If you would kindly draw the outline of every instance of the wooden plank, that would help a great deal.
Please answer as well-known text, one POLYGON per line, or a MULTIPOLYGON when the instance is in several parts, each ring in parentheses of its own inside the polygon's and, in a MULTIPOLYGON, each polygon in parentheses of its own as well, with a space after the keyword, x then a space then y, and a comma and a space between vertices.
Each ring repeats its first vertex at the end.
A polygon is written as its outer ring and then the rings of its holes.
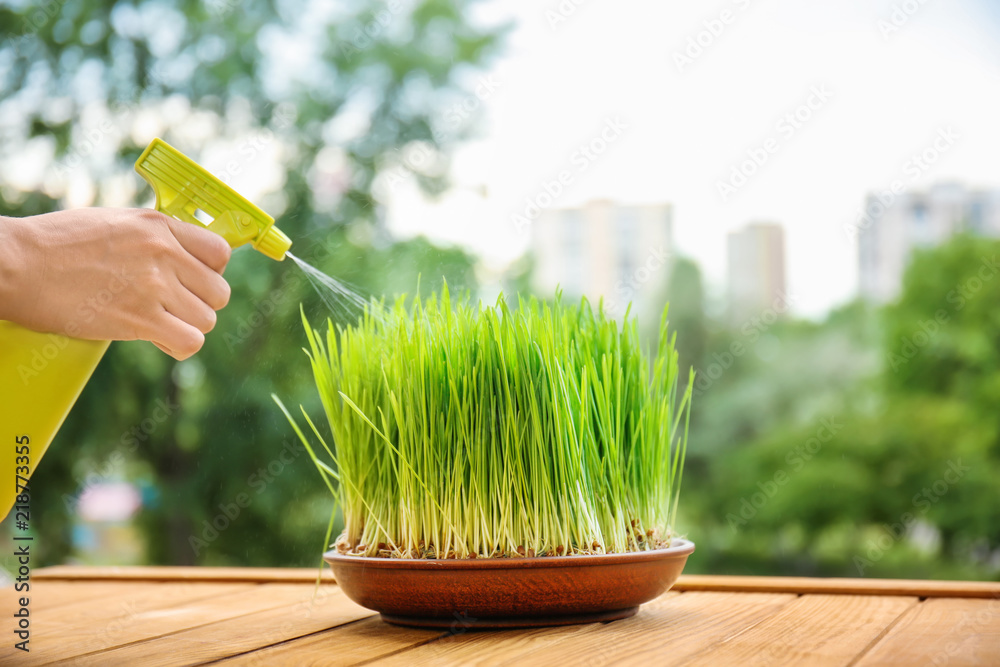
POLYGON ((249 653, 243 654, 212 664, 221 667, 271 667, 277 665, 292 665, 299 667, 358 664, 435 640, 447 634, 439 631, 398 627, 384 623, 376 616, 296 640, 249 653))
POLYGON ((946 599, 929 599, 918 605, 897 622, 858 662, 858 666, 881 665, 996 665, 1000 660, 1000 597, 990 600, 946 599))
MULTIPOLYGON (((68 620, 73 621, 84 615, 92 622, 111 615, 124 606, 131 606, 144 601, 148 604, 157 604, 157 600, 165 590, 163 584, 136 582, 127 582, 112 584, 101 582, 103 590, 99 597, 92 599, 82 598, 64 601, 50 607, 46 603, 46 598, 41 595, 37 609, 36 620, 43 620, 45 624, 39 624, 34 635, 60 627, 68 620)), ((59 582, 64 586, 68 582, 59 582)))
MULTIPOLYGON (((886 579, 775 577, 697 575, 682 575, 673 588, 678 591, 738 591, 807 594, 890 595, 928 597, 966 597, 989 598, 1000 596, 1000 582, 898 580, 886 579)), ((109 580, 249 582, 295 582, 310 583, 315 581, 318 569, 314 568, 237 568, 215 567, 117 567, 53 566, 33 572, 33 580, 72 580, 76 581, 109 580)), ((333 582, 333 575, 329 568, 323 568, 323 582, 333 582)))
POLYGON ((605 665, 614 663, 637 664, 674 664, 769 618, 798 598, 789 594, 724 593, 669 593, 642 607, 636 617, 608 623, 495 632, 474 632, 451 636, 404 651, 375 662, 378 666, 456 664, 489 665, 510 663, 536 665, 571 664, 605 665))
POLYGON ((92 630, 100 624, 109 623, 116 619, 187 603, 211 596, 226 595, 250 589, 254 585, 246 584, 172 585, 149 583, 123 583, 114 585, 113 592, 96 602, 81 600, 51 610, 40 609, 36 617, 37 624, 32 636, 38 638, 62 634, 86 625, 92 630))
MULTIPOLYGON (((32 573, 33 580, 112 581, 132 580, 151 581, 232 582, 265 583, 315 583, 319 568, 245 568, 186 566, 80 566, 60 565, 40 569, 32 573)), ((323 567, 322 582, 334 583, 333 572, 327 567, 323 567)))
POLYGON ((156 667, 180 665, 196 665, 277 644, 370 617, 375 613, 351 602, 337 586, 322 586, 316 598, 227 620, 216 622, 78 658, 73 661, 73 665, 141 665, 145 667, 156 667))
POLYGON ((255 589, 258 585, 248 584, 123 584, 118 586, 121 590, 117 595, 103 599, 97 603, 82 601, 63 606, 51 611, 41 610, 37 616, 38 628, 33 637, 44 638, 54 635, 61 635, 78 630, 85 631, 89 628, 93 632, 97 627, 107 626, 113 629, 118 628, 122 619, 131 619, 138 615, 198 602, 202 600, 235 594, 255 589))
POLYGON ((582 662, 565 658, 555 646, 573 647, 576 642, 586 642, 598 628, 617 626, 625 621, 618 621, 607 625, 593 624, 496 631, 487 631, 443 636, 435 641, 422 643, 364 664, 383 667, 398 665, 415 666, 438 665, 488 666, 508 664, 526 665, 531 664, 565 665, 586 664, 592 656, 588 656, 582 662))
POLYGON ((1000 596, 1000 582, 903 580, 885 579, 777 577, 694 575, 682 575, 672 589, 679 591, 730 591, 779 592, 801 594, 891 595, 902 596, 935 597, 991 598, 1000 596))
POLYGON ((846 665, 862 653, 885 632, 890 625, 918 603, 918 599, 894 596, 807 595, 798 598, 771 617, 758 624, 706 648, 680 664, 745 665, 846 665))
MULTIPOLYGON (((31 583, 30 612, 33 646, 37 646, 36 638, 63 626, 64 620, 85 617, 92 623, 99 623, 100 619, 135 604, 135 600, 154 599, 161 584, 129 582, 110 584, 105 582, 74 583, 70 582, 32 582, 31 583)), ((13 623, 3 622, 0 627, 5 633, 13 630, 13 623)), ((6 649, 0 649, 0 664, 2 664, 6 649)))
POLYGON ((31 610, 44 609, 49 610, 64 605, 86 600, 93 602, 100 600, 102 597, 112 595, 116 589, 103 582, 42 581, 38 582, 32 580, 30 584, 30 589, 26 592, 18 592, 12 587, 7 587, 0 592, 0 609, 10 609, 20 597, 28 597, 31 610))
MULTIPOLYGON (((195 590, 201 589, 205 592, 199 599, 165 604, 151 604, 140 611, 128 609, 97 624, 85 617, 78 618, 76 622, 39 635, 32 637, 33 653, 45 662, 32 664, 46 664, 138 642, 223 620, 240 617, 263 610, 292 605, 308 600, 312 595, 312 587, 295 584, 270 584, 250 585, 228 584, 189 584, 188 588, 195 590), (240 591, 233 593, 210 594, 211 589, 217 586, 229 587, 240 586, 240 591)), ((180 584, 169 584, 166 589, 177 588, 180 584)))
POLYGON ((23 653, 6 644, 0 647, 0 665, 15 657, 21 660, 16 664, 43 664, 66 653, 70 647, 63 646, 63 640, 72 641, 78 637, 85 637, 89 646, 100 648, 113 646, 127 636, 131 620, 144 613, 153 613, 174 605, 181 605, 207 597, 225 595, 254 588, 253 584, 182 584, 176 585, 124 582, 120 584, 103 584, 111 590, 107 595, 94 602, 82 600, 49 610, 43 607, 32 613, 30 660, 26 659, 23 653))
MULTIPOLYGON (((317 569, 237 568, 85 568, 62 566, 33 573, 32 652, 28 658, 10 646, 0 647, 0 664, 36 664, 73 659, 90 664, 187 664, 222 659, 225 664, 321 664, 375 661, 379 664, 497 663, 511 661, 539 664, 591 662, 731 664, 846 664, 858 659, 863 664, 993 664, 1000 653, 1000 582, 984 582, 683 576, 673 592, 643 607, 638 617, 608 624, 453 635, 389 626, 344 598, 336 586, 322 586, 320 601, 310 604, 317 569), (41 600, 48 585, 51 606, 41 600), (302 583, 251 584, 273 580, 302 583), (916 596, 934 598, 918 604, 916 596)), ((3 592, 14 600, 12 588, 3 592)))

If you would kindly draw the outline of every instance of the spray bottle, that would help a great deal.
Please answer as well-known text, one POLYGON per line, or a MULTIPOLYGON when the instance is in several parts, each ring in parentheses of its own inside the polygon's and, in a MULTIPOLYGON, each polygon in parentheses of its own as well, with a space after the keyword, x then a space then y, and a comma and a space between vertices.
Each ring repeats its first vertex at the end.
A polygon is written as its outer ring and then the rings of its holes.
MULTIPOLYGON (((28 522, 25 486, 108 347, 109 341, 78 340, 59 335, 34 332, 8 321, 0 321, 0 510, 0 519, 6 516, 17 501, 17 519, 28 522)), ((157 210, 185 222, 202 225, 221 236, 234 248, 248 244, 266 256, 278 261, 283 260, 292 242, 275 226, 273 219, 206 170, 159 138, 152 141, 136 162, 135 169, 155 190, 157 210), (206 225, 196 216, 202 212, 213 220, 206 225)))

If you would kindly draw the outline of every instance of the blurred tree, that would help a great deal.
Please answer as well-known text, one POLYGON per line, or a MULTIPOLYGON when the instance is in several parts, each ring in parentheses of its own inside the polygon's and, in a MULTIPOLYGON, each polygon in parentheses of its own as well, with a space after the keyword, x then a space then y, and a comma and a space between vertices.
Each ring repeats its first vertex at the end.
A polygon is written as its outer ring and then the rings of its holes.
POLYGON ((949 397, 961 400, 974 407, 987 419, 1000 421, 997 406, 1000 402, 1000 287, 1000 243, 993 240, 959 235, 943 247, 917 252, 905 275, 903 292, 898 302, 886 309, 885 376, 887 388, 892 394, 949 397))
MULTIPOLYGON (((866 356, 818 343, 838 330, 854 341, 855 351, 870 349, 872 318, 861 303, 842 309, 796 343, 787 338, 787 329, 774 330, 784 350, 781 360, 800 380, 782 382, 775 368, 755 367, 742 381, 753 383, 760 400, 756 410, 774 409, 775 392, 784 384, 792 400, 780 408, 780 415, 745 442, 706 463, 705 489, 691 494, 710 549, 701 566, 713 570, 888 577, 995 578, 1000 574, 1000 427, 996 408, 1000 381, 1000 318, 994 305, 1000 301, 999 241, 959 236, 943 246, 916 253, 906 272, 900 299, 880 312, 884 331, 879 342, 880 376, 851 376, 844 371, 866 356), (791 354, 790 349, 812 339, 812 356, 791 354), (839 386, 840 396, 816 402, 832 386, 839 386), (809 381, 824 388, 809 390, 809 381)), ((732 419, 740 411, 713 404, 707 395, 703 408, 732 419)))
POLYGON ((736 330, 719 325, 711 326, 703 365, 699 367, 693 413, 699 452, 705 456, 716 456, 733 449, 745 447, 766 433, 792 425, 808 423, 818 416, 843 412, 845 403, 862 403, 871 399, 874 389, 868 382, 876 377, 881 368, 878 350, 880 335, 875 310, 860 300, 833 312, 820 323, 789 319, 778 320, 769 325, 760 319, 736 330))
POLYGON ((680 256, 673 261, 666 291, 666 300, 669 304, 669 326, 677 335, 677 345, 680 366, 686 376, 687 368, 701 368, 705 354, 708 332, 705 310, 705 296, 701 272, 696 262, 680 256))
POLYGON ((857 412, 834 413, 797 428, 785 428, 766 434, 750 446, 714 461, 714 487, 729 490, 709 500, 709 512, 720 519, 713 536, 718 542, 715 558, 736 561, 748 556, 769 572, 848 576, 974 578, 990 576, 990 550, 974 557, 973 550, 996 543, 997 500, 996 477, 1000 469, 988 450, 996 434, 974 418, 972 411, 960 401, 925 399, 894 400, 870 415, 857 412))
MULTIPOLYGON (((83 1, 39 5, 0 1, 0 215, 28 215, 68 205, 138 205, 152 198, 132 170, 132 161, 156 134, 199 160, 214 148, 220 159, 205 164, 238 186, 243 173, 274 165, 256 200, 293 239, 295 252, 369 296, 414 290, 419 273, 427 291, 446 278, 455 289, 475 288, 471 257, 421 241, 394 243, 380 224, 380 204, 401 179, 415 179, 429 192, 447 188, 448 152, 471 128, 451 109, 472 96, 477 69, 498 47, 502 29, 475 26, 466 19, 473 3, 465 0, 318 3, 220 0, 83 1)), ((177 364, 145 343, 113 344, 34 477, 34 497, 40 520, 39 565, 67 558, 70 514, 87 472, 102 471, 90 481, 123 477, 143 482, 147 504, 139 519, 149 543, 150 563, 314 564, 329 512, 328 495, 269 398, 272 392, 315 409, 298 310, 301 301, 315 321, 325 312, 293 264, 275 265, 249 251, 236 252, 226 275, 234 292, 198 357, 177 364)), ((347 304, 335 317, 343 321, 353 316, 347 304)))

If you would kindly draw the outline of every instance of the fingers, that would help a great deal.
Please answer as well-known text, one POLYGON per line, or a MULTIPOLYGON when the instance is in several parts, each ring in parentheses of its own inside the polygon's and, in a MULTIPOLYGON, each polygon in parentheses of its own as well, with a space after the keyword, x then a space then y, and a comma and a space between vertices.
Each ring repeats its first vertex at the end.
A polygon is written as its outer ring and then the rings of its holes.
POLYGON ((216 312, 228 304, 231 292, 229 285, 221 275, 231 256, 231 249, 223 238, 202 227, 157 214, 181 248, 170 252, 172 269, 175 279, 161 284, 160 302, 163 308, 162 315, 156 318, 155 330, 149 338, 159 349, 179 360, 186 359, 200 350, 204 343, 204 335, 213 329, 217 320, 216 312))
POLYGON ((156 335, 151 338, 151 342, 163 351, 178 360, 184 360, 190 357, 200 350, 204 343, 204 334, 196 328, 173 315, 165 311, 159 320, 156 335))
POLYGON ((217 319, 215 309, 185 287, 179 280, 171 291, 164 295, 163 305, 166 311, 184 323, 196 329, 203 334, 210 332, 215 326, 217 319))
POLYGON ((231 293, 231 289, 227 281, 219 274, 199 262, 192 261, 179 268, 177 275, 181 285, 213 310, 220 310, 228 304, 231 293))
POLYGON ((168 216, 164 216, 172 234, 185 250, 211 269, 221 274, 230 259, 232 250, 224 239, 216 234, 200 226, 176 220, 168 216))

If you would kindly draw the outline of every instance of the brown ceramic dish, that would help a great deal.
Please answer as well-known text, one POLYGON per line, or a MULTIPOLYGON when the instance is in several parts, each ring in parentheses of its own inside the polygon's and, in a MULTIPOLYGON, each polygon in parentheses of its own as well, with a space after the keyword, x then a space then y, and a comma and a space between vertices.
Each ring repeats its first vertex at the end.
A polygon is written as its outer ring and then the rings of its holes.
POLYGON ((349 556, 330 551, 323 556, 332 567, 337 583, 352 600, 379 613, 389 623, 419 627, 477 629, 562 625, 614 620, 635 615, 640 605, 670 590, 696 545, 678 538, 670 548, 636 553, 555 557, 486 559, 402 559, 349 556))

